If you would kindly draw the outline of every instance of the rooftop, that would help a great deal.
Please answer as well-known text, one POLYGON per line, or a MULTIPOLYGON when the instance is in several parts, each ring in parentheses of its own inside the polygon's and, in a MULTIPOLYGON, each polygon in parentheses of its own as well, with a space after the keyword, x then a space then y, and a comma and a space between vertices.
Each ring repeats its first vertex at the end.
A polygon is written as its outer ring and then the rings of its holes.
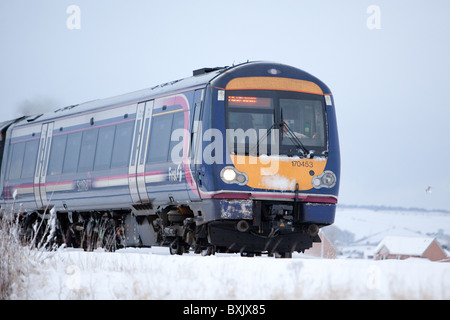
POLYGON ((379 252, 384 246, 391 254, 398 254, 416 256, 421 256, 427 249, 435 239, 428 237, 416 237, 394 236, 386 236, 378 245, 375 250, 375 252, 379 252))

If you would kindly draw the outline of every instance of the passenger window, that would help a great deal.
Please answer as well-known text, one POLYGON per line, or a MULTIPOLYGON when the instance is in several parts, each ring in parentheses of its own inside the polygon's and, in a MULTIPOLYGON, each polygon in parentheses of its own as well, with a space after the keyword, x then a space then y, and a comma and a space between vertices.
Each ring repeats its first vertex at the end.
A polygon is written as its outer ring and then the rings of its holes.
POLYGON ((80 152, 82 133, 78 132, 76 133, 68 134, 65 155, 63 169, 63 173, 75 173, 77 169, 78 165, 79 153, 80 152))
POLYGON ((111 159, 113 147, 115 130, 116 130, 115 126, 104 127, 100 128, 95 159, 94 170, 102 170, 109 169, 111 165, 111 159))
POLYGON ((132 149, 133 151, 131 163, 130 165, 133 166, 135 165, 136 159, 136 155, 134 151, 135 150, 137 149, 138 141, 139 140, 138 138, 141 125, 141 121, 140 119, 136 121, 135 131, 134 134, 134 141, 132 149))
POLYGON ((169 156, 168 161, 171 162, 178 163, 182 162, 183 152, 183 148, 181 147, 178 151, 180 152, 177 154, 173 155, 174 157, 172 160, 172 152, 173 148, 181 143, 182 145, 183 143, 183 138, 178 135, 174 136, 175 141, 172 141, 172 135, 175 130, 184 128, 184 112, 178 112, 173 115, 174 116, 171 133, 169 149, 168 158, 169 156))
POLYGON ((0 130, 0 168, 1 168, 4 152, 4 145, 3 134, 0 130))
POLYGON ((163 162, 167 161, 172 126, 173 114, 166 114, 164 115, 154 115, 152 119, 151 129, 150 136, 150 144, 148 150, 147 159, 147 163, 163 162))
POLYGON ((111 165, 112 168, 128 167, 131 153, 132 136, 134 124, 133 122, 126 122, 116 126, 114 143, 113 147, 111 165))
POLYGON ((9 179, 17 179, 21 177, 21 172, 22 168, 25 149, 25 142, 21 142, 23 143, 17 143, 13 145, 12 152, 12 156, 10 164, 9 179))
MULTIPOLYGON (((143 144, 147 142, 145 141, 148 141, 147 132, 148 134, 149 120, 151 119, 147 118, 145 121, 145 123, 144 130, 142 134, 143 134, 143 139, 142 137, 143 144)), ((140 155, 139 165, 142 165, 144 162, 144 158, 145 154, 144 150, 146 150, 144 145, 142 145, 141 150, 142 148, 141 157, 140 155)))
POLYGON ((22 169, 21 178, 30 178, 34 176, 38 150, 39 144, 39 140, 32 140, 34 141, 30 141, 26 142, 25 151, 25 155, 24 157, 22 169))
POLYGON ((95 156, 96 144, 97 146, 98 129, 91 129, 83 132, 82 141, 80 152, 80 157, 78 167, 78 172, 87 172, 92 170, 94 162, 95 156))
POLYGON ((59 136, 54 136, 52 141, 48 169, 47 174, 51 176, 54 175, 60 175, 62 172, 64 160, 65 151, 66 149, 67 135, 57 135, 59 136))

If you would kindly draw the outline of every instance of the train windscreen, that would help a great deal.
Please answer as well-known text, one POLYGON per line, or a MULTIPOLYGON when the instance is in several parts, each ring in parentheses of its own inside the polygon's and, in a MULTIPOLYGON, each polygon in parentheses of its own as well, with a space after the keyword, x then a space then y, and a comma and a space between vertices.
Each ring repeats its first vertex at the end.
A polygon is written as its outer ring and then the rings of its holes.
POLYGON ((237 91, 229 91, 227 95, 227 117, 226 121, 227 129, 227 147, 232 154, 247 155, 278 154, 292 156, 305 156, 311 153, 321 153, 327 150, 326 115, 323 96, 311 94, 292 92, 253 90, 241 90, 237 91))

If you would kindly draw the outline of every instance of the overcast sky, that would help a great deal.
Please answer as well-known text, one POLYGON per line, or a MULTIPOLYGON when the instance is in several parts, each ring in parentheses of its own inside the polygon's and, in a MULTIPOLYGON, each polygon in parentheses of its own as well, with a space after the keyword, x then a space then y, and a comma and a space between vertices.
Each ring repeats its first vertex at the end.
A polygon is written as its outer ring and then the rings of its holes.
POLYGON ((327 84, 334 94, 339 124, 342 164, 340 204, 380 205, 450 209, 450 89, 450 0, 379 0, 255 1, 245 0, 209 1, 97 0, 0 0, 0 122, 24 113, 33 113, 133 91, 191 75, 193 69, 230 65, 249 60, 268 60, 292 65, 315 75, 327 84), (432 186, 431 193, 424 192, 428 186, 432 186))

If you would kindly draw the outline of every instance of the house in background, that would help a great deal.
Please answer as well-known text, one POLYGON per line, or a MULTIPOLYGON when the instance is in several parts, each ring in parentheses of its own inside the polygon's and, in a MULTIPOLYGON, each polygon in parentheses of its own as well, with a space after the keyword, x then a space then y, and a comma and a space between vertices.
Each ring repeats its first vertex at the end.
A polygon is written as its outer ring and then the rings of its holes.
POLYGON ((337 251, 333 245, 321 230, 319 234, 321 241, 320 243, 313 243, 313 245, 310 249, 306 250, 304 254, 310 256, 318 257, 328 259, 335 259, 337 254, 337 251))
POLYGON ((375 260, 392 259, 399 259, 401 260, 413 257, 418 258, 426 258, 432 261, 439 261, 448 258, 445 252, 439 245, 435 238, 425 237, 416 237, 394 236, 386 236, 378 245, 375 250, 374 257, 375 260))

